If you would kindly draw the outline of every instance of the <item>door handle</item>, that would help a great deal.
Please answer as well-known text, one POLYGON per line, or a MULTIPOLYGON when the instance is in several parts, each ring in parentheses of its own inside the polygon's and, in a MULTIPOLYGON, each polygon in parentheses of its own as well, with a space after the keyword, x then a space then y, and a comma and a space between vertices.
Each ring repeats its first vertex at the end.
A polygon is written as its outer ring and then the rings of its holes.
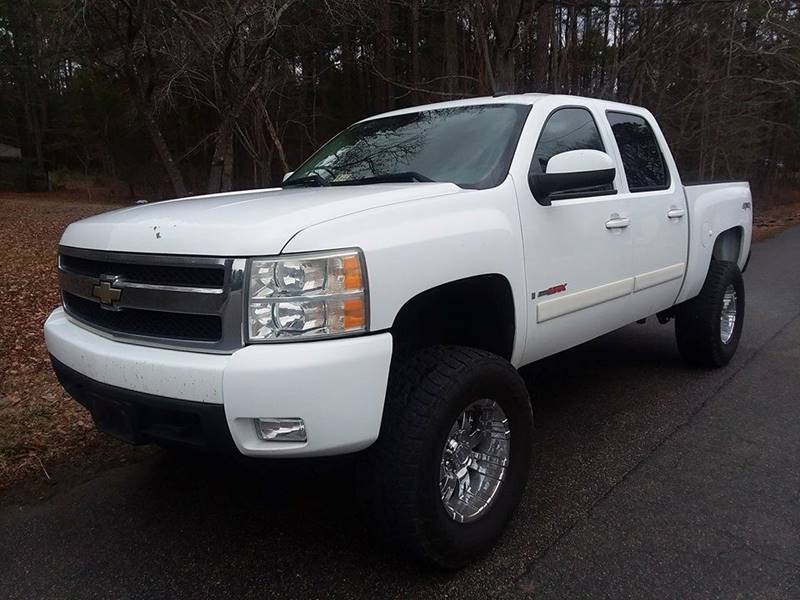
POLYGON ((682 218, 685 214, 685 210, 677 207, 673 207, 668 210, 667 215, 668 219, 677 219, 682 218))
POLYGON ((630 224, 630 219, 626 217, 623 217, 612 215, 612 218, 605 223, 605 227, 608 229, 622 229, 627 228, 630 224))

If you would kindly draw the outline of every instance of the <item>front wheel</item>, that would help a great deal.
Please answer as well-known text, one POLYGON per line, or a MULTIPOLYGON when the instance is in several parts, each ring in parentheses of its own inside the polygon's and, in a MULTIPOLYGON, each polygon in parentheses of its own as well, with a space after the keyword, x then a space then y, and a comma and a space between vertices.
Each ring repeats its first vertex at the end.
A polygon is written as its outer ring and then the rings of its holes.
POLYGON ((363 491, 369 496, 371 512, 386 537, 403 546, 419 559, 443 568, 458 568, 489 549, 499 537, 520 500, 527 480, 532 448, 532 411, 525 384, 512 366, 500 357, 470 348, 443 346, 425 349, 408 358, 396 360, 392 370, 380 438, 367 454, 369 487, 363 491))
POLYGON ((679 350, 686 361, 695 365, 707 367, 720 367, 726 365, 735 353, 741 336, 745 313, 745 294, 742 276, 736 263, 712 259, 707 278, 698 296, 680 306, 676 313, 675 328, 679 350))

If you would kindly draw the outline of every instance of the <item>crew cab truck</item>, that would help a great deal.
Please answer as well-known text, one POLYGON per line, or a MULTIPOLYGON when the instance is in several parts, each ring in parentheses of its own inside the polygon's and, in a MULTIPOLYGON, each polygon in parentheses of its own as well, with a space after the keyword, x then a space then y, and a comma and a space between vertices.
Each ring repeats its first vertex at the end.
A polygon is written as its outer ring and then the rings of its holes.
POLYGON ((747 182, 684 186, 656 119, 644 108, 593 99, 558 95, 523 94, 449 102, 393 111, 358 122, 328 142, 276 188, 171 200, 117 210, 70 224, 60 240, 58 267, 64 303, 45 322, 45 336, 55 371, 66 390, 91 411, 98 428, 131 442, 189 446, 269 459, 358 453, 366 510, 384 535, 421 559, 443 567, 460 567, 493 545, 520 500, 528 475, 532 451, 532 404, 518 368, 651 315, 675 321, 678 349, 690 364, 722 368, 735 353, 742 331, 746 298, 742 277, 751 242, 751 196, 747 182))

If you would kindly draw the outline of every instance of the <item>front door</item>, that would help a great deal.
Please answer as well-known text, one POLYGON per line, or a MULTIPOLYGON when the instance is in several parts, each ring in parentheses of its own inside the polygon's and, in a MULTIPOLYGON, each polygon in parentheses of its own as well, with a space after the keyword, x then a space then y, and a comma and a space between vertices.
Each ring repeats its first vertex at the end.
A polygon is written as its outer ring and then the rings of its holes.
MULTIPOLYGON (((630 321, 628 302, 633 289, 632 244, 628 198, 616 193, 619 175, 614 183, 603 189, 575 190, 553 197, 551 206, 541 206, 534 198, 526 180, 515 178, 522 226, 529 308, 525 362, 530 362, 583 342, 624 325, 630 321)), ((549 159, 556 154, 575 149, 593 149, 607 152, 610 145, 609 132, 598 127, 597 119, 602 116, 591 101, 566 107, 556 107, 546 116, 532 156, 530 170, 544 172, 549 159)))

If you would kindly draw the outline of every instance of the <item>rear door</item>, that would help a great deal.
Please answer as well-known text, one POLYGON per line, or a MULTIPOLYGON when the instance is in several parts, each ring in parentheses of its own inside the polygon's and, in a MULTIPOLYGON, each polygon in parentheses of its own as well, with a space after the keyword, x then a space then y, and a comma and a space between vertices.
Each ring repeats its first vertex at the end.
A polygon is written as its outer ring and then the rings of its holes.
POLYGON ((631 221, 630 231, 633 247, 634 292, 630 301, 631 321, 651 315, 674 304, 679 293, 685 273, 688 249, 688 215, 685 194, 663 136, 649 113, 640 109, 626 107, 619 110, 609 108, 605 113, 605 126, 610 129, 613 140, 613 151, 623 174, 620 195, 626 199, 631 221))
POLYGON ((547 207, 537 203, 529 187, 527 176, 529 171, 544 172, 548 161, 556 154, 570 150, 589 149, 608 152, 612 142, 608 128, 602 129, 597 122, 605 117, 593 100, 575 99, 565 106, 563 98, 551 97, 537 102, 525 130, 530 132, 525 145, 519 145, 518 154, 526 163, 514 175, 520 213, 529 304, 525 362, 529 362, 581 343, 630 322, 627 304, 633 288, 632 265, 632 239, 628 226, 628 198, 615 190, 619 180, 604 189, 576 190, 562 194, 547 207))

